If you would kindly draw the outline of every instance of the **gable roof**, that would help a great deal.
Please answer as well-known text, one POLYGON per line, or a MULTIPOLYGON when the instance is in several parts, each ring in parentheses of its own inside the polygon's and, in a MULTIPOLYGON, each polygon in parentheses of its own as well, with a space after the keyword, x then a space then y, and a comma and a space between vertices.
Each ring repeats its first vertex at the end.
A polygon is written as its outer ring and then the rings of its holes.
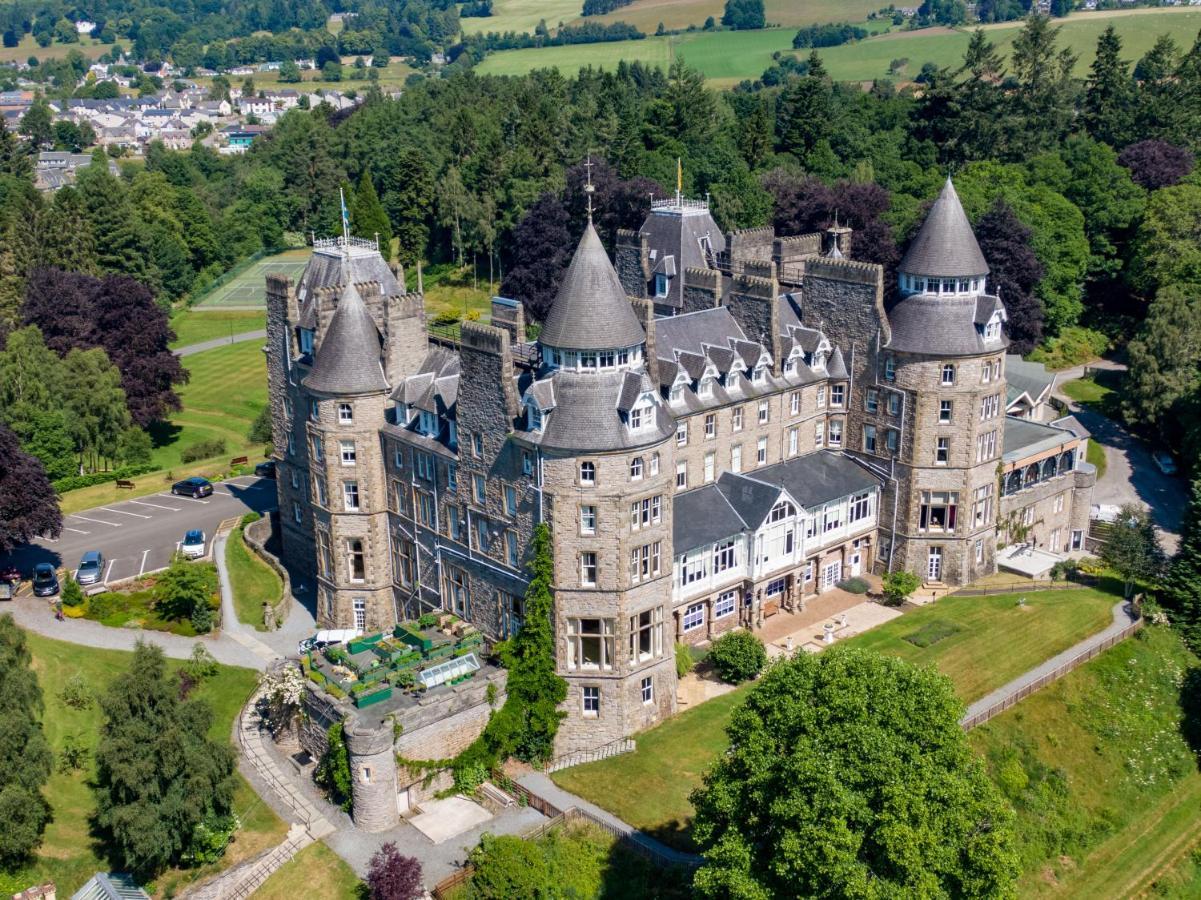
POLYGON ((305 387, 325 393, 336 394, 361 394, 385 391, 389 387, 381 365, 381 339, 379 331, 358 290, 349 282, 343 289, 338 306, 331 318, 324 337, 316 353, 313 367, 303 381, 305 387))
POLYGON ((540 335, 540 343, 547 346, 584 350, 614 349, 642 344, 645 340, 645 333, 593 225, 589 221, 561 283, 540 335))
POLYGON ((1005 374, 1007 385, 1007 404, 1011 404, 1024 395, 1028 397, 1033 405, 1039 403, 1055 383, 1056 374, 1048 371, 1043 363, 1025 361, 1017 354, 1007 354, 1005 361, 1005 374))
POLYGON ((898 266, 898 271, 918 275, 949 277, 986 275, 989 270, 950 177, 948 177, 941 192, 898 266))

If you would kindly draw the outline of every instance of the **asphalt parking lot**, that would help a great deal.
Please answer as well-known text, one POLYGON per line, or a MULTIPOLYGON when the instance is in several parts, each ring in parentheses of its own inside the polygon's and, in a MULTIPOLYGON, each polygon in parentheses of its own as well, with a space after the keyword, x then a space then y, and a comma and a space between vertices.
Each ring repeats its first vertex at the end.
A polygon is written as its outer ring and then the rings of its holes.
POLYGON ((27 579, 35 563, 45 562, 74 571, 83 553, 98 549, 105 557, 104 582, 115 582, 167 567, 188 529, 204 530, 210 555, 215 531, 222 521, 253 511, 266 512, 276 507, 275 481, 270 479, 246 476, 214 484, 214 494, 200 500, 172 495, 169 490, 64 516, 62 534, 56 539, 45 538, 0 557, 0 566, 14 564, 27 579))

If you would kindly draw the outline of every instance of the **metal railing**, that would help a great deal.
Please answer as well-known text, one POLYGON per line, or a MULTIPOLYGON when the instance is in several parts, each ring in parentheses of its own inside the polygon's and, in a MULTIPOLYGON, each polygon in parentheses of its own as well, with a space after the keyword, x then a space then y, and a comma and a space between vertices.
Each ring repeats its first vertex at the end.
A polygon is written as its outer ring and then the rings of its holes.
POLYGON ((552 759, 542 767, 542 771, 547 774, 569 767, 598 761, 633 751, 637 748, 634 740, 630 738, 621 738, 596 748, 569 753, 552 759))
POLYGON ((1010 695, 987 708, 970 716, 966 716, 959 722, 964 731, 971 730, 1010 708, 1044 687, 1058 680, 1110 648, 1127 639, 1143 627, 1144 620, 1140 618, 1104 640, 1084 651, 1010 695))
POLYGON ((1077 589, 1097 584, 1101 579, 1096 576, 1090 576, 1081 574, 1078 581, 1024 581, 1020 580, 974 588, 966 588, 955 591, 951 596, 985 596, 1014 593, 1077 589))

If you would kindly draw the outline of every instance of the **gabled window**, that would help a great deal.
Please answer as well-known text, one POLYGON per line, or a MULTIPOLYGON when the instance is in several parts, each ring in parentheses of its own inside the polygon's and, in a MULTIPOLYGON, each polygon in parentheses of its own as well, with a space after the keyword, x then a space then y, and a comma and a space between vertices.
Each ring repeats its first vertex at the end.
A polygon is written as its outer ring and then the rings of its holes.
POLYGON ((543 427, 543 415, 541 411, 533 402, 527 404, 526 409, 527 428, 532 431, 541 431, 543 427))
POLYGON ((661 273, 656 273, 655 278, 655 297, 665 297, 669 294, 670 280, 666 275, 661 273))

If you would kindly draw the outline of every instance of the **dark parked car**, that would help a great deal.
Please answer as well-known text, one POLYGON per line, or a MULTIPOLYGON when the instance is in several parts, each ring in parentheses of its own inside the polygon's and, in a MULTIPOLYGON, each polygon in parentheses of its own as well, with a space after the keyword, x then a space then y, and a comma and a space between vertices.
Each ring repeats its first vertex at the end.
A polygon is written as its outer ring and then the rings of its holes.
POLYGON ((4 567, 0 567, 0 582, 4 582, 10 584, 15 587, 20 582, 22 577, 18 568, 10 565, 4 567))
POLYGON ((76 580, 81 586, 97 584, 103 579, 104 560, 103 555, 98 551, 88 551, 83 556, 77 571, 76 580))
POLYGON ((276 462, 272 460, 262 462, 258 463, 255 467, 254 473, 256 476, 273 479, 276 477, 276 462))
POLYGON ((47 597, 57 595, 61 589, 54 566, 48 563, 39 563, 34 566, 32 581, 34 595, 38 597, 47 597))
POLYGON ((201 477, 192 477, 174 483, 171 488, 171 494, 189 496, 195 499, 211 495, 213 491, 213 486, 208 480, 201 477))

